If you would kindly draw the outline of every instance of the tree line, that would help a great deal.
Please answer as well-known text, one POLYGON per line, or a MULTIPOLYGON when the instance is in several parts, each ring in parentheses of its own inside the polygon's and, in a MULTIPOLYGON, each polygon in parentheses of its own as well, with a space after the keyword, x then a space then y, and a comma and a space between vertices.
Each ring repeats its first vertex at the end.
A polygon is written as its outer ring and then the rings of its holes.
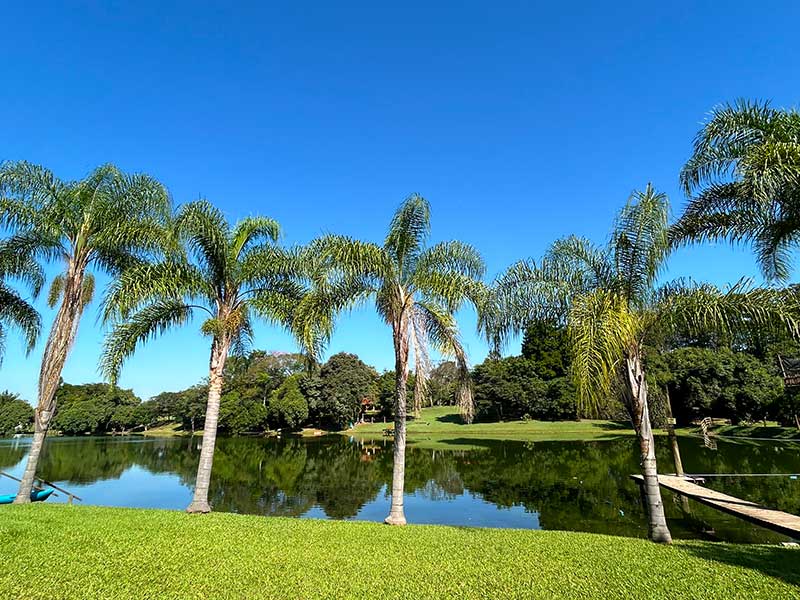
MULTIPOLYGON (((76 182, 62 181, 45 168, 23 162, 4 163, 0 169, 0 224, 11 233, 0 246, 0 324, 20 330, 29 350, 41 332, 41 318, 18 290, 6 282, 16 280, 36 297, 44 285, 42 262, 59 261, 63 272, 52 280, 47 301, 58 309, 43 354, 32 445, 17 501, 28 502, 41 448, 55 414, 60 375, 85 308, 94 295, 93 269, 105 270, 113 280, 102 301, 101 319, 109 330, 100 365, 112 385, 124 364, 144 342, 200 315, 210 348, 204 433, 191 512, 209 512, 208 493, 228 357, 241 353, 251 340, 253 319, 259 318, 289 329, 307 357, 319 357, 342 312, 369 299, 392 333, 395 357, 392 501, 387 523, 404 524, 403 497, 408 399, 417 413, 427 392, 432 348, 455 362, 457 376, 454 399, 466 423, 475 416, 474 390, 454 314, 467 303, 478 310, 480 329, 498 355, 510 338, 541 319, 565 328, 578 409, 583 414, 605 411, 610 399, 621 401, 638 435, 652 540, 670 542, 659 488, 652 430, 647 349, 679 334, 697 337, 711 333, 724 337, 750 329, 798 336, 798 295, 794 289, 741 281, 726 289, 691 281, 661 282, 670 253, 681 245, 719 239, 752 244, 766 278, 774 282, 787 279, 798 226, 800 115, 793 110, 777 110, 764 103, 743 101, 716 108, 697 136, 680 180, 689 201, 678 222, 670 223, 668 198, 650 185, 632 194, 615 219, 607 245, 573 236, 556 241, 540 260, 520 260, 490 284, 484 283, 485 266, 477 249, 457 241, 429 245, 430 205, 414 193, 399 206, 381 245, 338 235, 326 235, 299 249, 279 246, 279 225, 271 219, 255 216, 230 224, 216 207, 203 200, 173 208, 163 185, 146 175, 128 175, 108 164, 76 182), (415 374, 410 395, 411 365, 415 374)), ((276 402, 284 419, 303 417, 291 383, 276 402)))

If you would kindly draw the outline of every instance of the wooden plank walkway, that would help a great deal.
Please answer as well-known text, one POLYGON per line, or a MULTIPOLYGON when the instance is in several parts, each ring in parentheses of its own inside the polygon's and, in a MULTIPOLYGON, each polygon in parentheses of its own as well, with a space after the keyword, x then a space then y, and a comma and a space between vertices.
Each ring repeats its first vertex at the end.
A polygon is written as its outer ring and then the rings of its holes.
MULTIPOLYGON (((658 475, 659 484, 666 489, 755 524, 793 538, 800 539, 800 516, 764 507, 756 503, 744 500, 709 489, 695 483, 690 478, 666 475, 658 475)), ((630 475, 640 485, 643 481, 642 475, 630 475)))

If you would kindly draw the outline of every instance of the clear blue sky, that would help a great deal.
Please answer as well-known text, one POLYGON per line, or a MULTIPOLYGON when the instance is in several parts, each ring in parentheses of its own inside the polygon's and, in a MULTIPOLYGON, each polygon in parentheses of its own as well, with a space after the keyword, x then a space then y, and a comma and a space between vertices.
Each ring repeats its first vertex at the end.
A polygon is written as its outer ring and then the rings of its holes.
MULTIPOLYGON (((74 3, 12 3, 4 8, 0 146, 0 159, 23 159, 47 165, 63 178, 78 178, 104 161, 161 178, 179 203, 205 195, 233 219, 260 212, 281 221, 287 243, 303 243, 326 231, 380 241, 394 208, 410 192, 420 192, 432 202, 433 240, 459 238, 481 248, 492 277, 516 259, 539 255, 553 239, 573 232, 603 241, 614 214, 632 190, 651 182, 671 196, 676 211, 684 204, 676 179, 701 121, 713 105, 740 97, 772 99, 777 106, 795 105, 800 85, 798 30, 800 4, 793 2, 554 2, 252 3, 219 8, 202 2, 74 3)), ((173 332, 128 362, 120 383, 144 396, 185 387, 207 375, 208 343, 192 329, 173 332)), ((723 247, 683 250, 672 259, 670 274, 723 283, 757 273, 749 251, 723 247)), ((329 351, 349 350, 381 369, 393 366, 390 333, 367 308, 343 319, 329 351)), ((72 383, 94 381, 102 336, 91 306, 63 376, 72 383)), ((0 385, 33 400, 43 340, 26 360, 16 339, 9 339, 0 385)), ((482 361, 487 349, 474 332, 475 316, 467 311, 461 321, 472 362, 482 361)), ((293 350, 285 334, 265 326, 257 330, 256 346, 271 350, 293 350)), ((47 327, 53 316, 40 302, 47 327)))

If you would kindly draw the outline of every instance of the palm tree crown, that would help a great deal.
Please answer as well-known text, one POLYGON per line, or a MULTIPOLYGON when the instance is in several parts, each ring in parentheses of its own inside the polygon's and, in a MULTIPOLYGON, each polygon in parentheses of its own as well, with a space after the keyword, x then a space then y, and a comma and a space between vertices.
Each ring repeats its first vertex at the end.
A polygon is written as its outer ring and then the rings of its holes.
POLYGON ((455 359, 463 376, 459 394, 459 406, 465 421, 471 422, 473 415, 472 393, 468 383, 467 357, 461 343, 455 313, 468 301, 477 306, 482 302, 484 288, 480 280, 486 268, 477 249, 456 240, 425 247, 430 231, 430 206, 422 196, 414 194, 407 198, 394 215, 382 246, 337 235, 328 235, 313 242, 307 251, 316 259, 318 276, 315 280, 315 293, 309 296, 300 310, 305 316, 305 346, 318 349, 332 334, 335 316, 345 309, 373 298, 378 315, 393 329, 396 351, 403 360, 403 368, 407 368, 409 355, 413 356, 418 392, 414 400, 421 403, 430 365, 429 348, 455 359))
POLYGON ((788 276, 791 263, 789 254, 800 234, 800 114, 795 110, 780 110, 772 108, 768 102, 741 101, 715 108, 707 122, 695 138, 693 154, 682 169, 680 179, 685 192, 691 197, 684 214, 672 231, 676 242, 697 241, 725 238, 735 242, 752 242, 763 273, 768 277, 783 279, 788 276))
POLYGON ((208 399, 200 460, 194 496, 188 512, 209 512, 208 495, 225 365, 229 352, 246 348, 252 334, 252 319, 256 316, 292 329, 295 309, 306 291, 298 277, 300 254, 283 250, 276 243, 280 232, 278 224, 272 219, 261 217, 244 218, 231 228, 220 211, 204 200, 183 205, 174 220, 174 238, 182 250, 169 254, 163 261, 131 267, 111 286, 105 307, 105 318, 116 323, 106 342, 100 368, 111 381, 116 381, 124 361, 134 353, 138 345, 176 326, 186 324, 195 312, 204 316, 200 331, 211 338, 208 399))

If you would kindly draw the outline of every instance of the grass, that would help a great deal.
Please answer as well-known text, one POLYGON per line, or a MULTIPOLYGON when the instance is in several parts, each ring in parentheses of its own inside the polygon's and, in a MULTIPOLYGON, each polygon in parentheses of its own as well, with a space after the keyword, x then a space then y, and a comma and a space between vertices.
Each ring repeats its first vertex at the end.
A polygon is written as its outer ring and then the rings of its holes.
POLYGON ((767 427, 760 424, 738 425, 725 425, 714 427, 710 431, 715 435, 733 437, 760 438, 782 440, 800 440, 800 431, 795 427, 781 427, 774 423, 770 423, 767 427))
POLYGON ((0 571, 0 597, 23 599, 89 598, 306 598, 645 598, 797 598, 800 581, 800 550, 775 546, 751 546, 689 541, 664 547, 642 540, 581 533, 478 529, 431 526, 392 528, 378 524, 259 517, 219 513, 201 516, 168 511, 50 505, 0 506, 0 545, 5 553, 0 571))
MULTIPOLYGON (((407 425, 407 432, 409 443, 434 442, 457 438, 532 441, 558 441, 608 439, 624 435, 631 435, 635 432, 628 423, 600 420, 561 421, 551 422, 533 420, 486 423, 477 423, 466 425, 461 422, 457 407, 447 406, 423 409, 419 419, 410 419, 407 425)), ((360 424, 342 433, 349 435, 368 438, 382 436, 384 430, 393 428, 391 423, 360 424)))

